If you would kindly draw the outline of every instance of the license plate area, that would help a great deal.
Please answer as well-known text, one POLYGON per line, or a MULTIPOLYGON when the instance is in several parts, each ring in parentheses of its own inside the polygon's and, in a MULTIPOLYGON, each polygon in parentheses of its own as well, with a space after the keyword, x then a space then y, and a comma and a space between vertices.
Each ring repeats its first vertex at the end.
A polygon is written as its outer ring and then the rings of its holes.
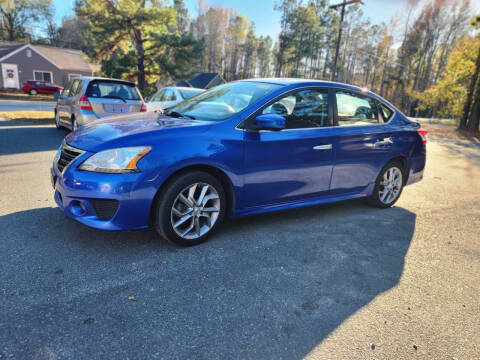
POLYGON ((126 104, 104 104, 104 111, 110 113, 129 113, 130 111, 130 105, 126 104))

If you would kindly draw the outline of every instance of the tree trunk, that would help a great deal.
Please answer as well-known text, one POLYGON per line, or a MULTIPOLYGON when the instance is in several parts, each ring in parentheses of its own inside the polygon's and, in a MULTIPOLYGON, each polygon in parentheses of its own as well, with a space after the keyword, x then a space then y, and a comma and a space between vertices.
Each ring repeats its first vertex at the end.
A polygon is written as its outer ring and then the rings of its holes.
POLYGON ((467 125, 467 121, 469 117, 470 110, 474 93, 476 83, 477 83, 478 78, 480 70, 480 48, 479 48, 477 57, 476 61, 475 70, 470 82, 467 94, 467 98, 465 103, 464 105, 462 117, 459 124, 459 128, 465 128, 467 125))
POLYGON ((136 49, 138 55, 137 64, 137 77, 138 87, 140 90, 144 90, 146 86, 145 73, 145 50, 143 44, 142 34, 140 30, 134 28, 134 41, 136 49))

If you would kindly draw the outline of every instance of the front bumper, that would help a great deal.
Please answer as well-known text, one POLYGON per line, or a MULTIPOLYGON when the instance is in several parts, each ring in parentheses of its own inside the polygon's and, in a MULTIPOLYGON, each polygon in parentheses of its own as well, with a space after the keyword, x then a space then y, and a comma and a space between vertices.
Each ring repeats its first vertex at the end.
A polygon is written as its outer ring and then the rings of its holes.
POLYGON ((143 173, 115 174, 96 173, 78 170, 76 166, 91 154, 85 153, 76 159, 61 173, 54 165, 51 169, 51 180, 55 192, 54 197, 56 202, 66 216, 90 227, 105 230, 134 230, 147 228, 149 224, 151 203, 156 191, 143 173))

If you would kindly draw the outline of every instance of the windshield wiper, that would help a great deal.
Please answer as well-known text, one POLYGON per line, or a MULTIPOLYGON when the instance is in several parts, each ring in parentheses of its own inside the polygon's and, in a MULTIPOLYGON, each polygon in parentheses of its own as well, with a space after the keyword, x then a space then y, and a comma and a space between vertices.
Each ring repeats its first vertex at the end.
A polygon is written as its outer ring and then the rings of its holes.
POLYGON ((125 103, 127 103, 126 99, 120 96, 110 95, 104 95, 106 96, 102 96, 102 98, 111 98, 120 99, 125 103))
POLYGON ((180 113, 176 111, 171 111, 166 114, 167 115, 172 117, 179 118, 186 117, 191 119, 194 120, 195 120, 195 117, 190 115, 180 113))

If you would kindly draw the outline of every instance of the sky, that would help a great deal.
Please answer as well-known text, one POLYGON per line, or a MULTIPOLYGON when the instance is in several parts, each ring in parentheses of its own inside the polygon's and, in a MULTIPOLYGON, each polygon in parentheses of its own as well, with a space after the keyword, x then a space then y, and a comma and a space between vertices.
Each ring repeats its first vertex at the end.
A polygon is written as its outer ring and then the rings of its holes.
MULTIPOLYGON (((247 16, 250 20, 255 22, 256 30, 257 35, 268 35, 276 39, 280 30, 280 13, 273 10, 275 0, 204 0, 205 3, 236 9, 239 13, 247 16)), ((393 16, 401 16, 405 8, 406 0, 363 0, 362 9, 371 22, 377 24, 383 22, 388 23, 393 16)), ((74 0, 53 0, 55 11, 55 20, 59 26, 63 17, 73 15, 73 8, 74 0)), ((196 17, 198 10, 197 4, 199 0, 184 0, 190 14, 196 17)), ((480 0, 471 0, 475 8, 480 12, 480 0)), ((330 0, 332 5, 343 1, 341 0, 330 0)))

